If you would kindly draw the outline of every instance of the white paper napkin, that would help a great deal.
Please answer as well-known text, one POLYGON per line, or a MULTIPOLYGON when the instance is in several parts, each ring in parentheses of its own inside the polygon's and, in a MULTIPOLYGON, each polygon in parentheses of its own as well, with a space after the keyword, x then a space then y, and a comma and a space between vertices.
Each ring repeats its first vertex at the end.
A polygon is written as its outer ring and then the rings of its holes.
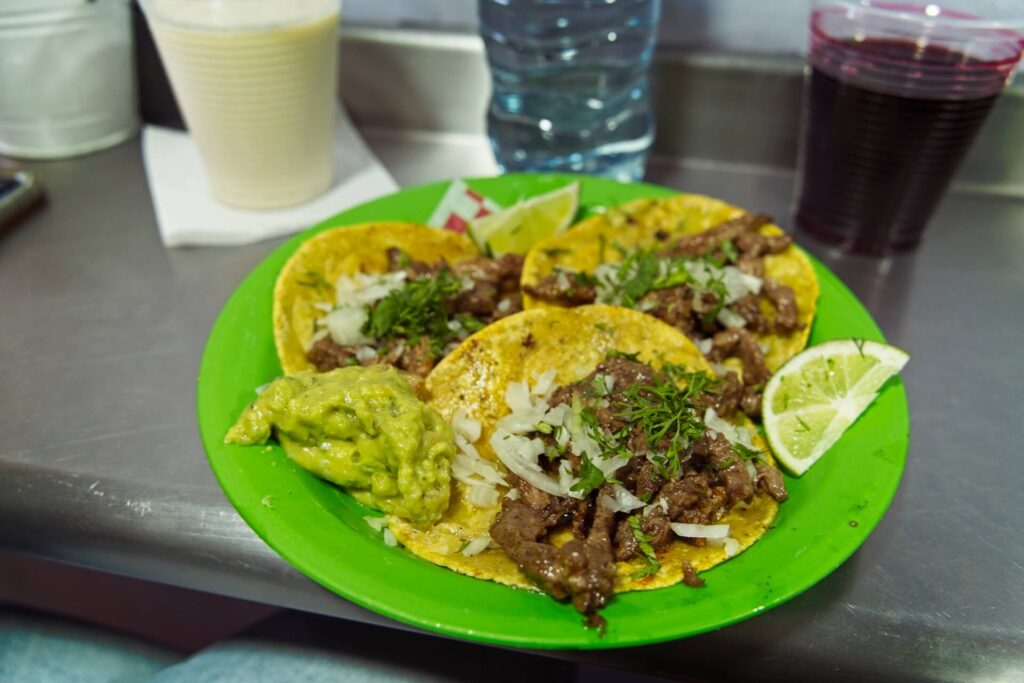
POLYGON ((343 110, 338 113, 334 142, 337 182, 326 193, 304 204, 275 210, 249 211, 221 205, 210 194, 206 175, 195 142, 188 133, 156 126, 145 126, 142 137, 143 158, 161 237, 166 246, 246 244, 304 229, 351 206, 398 189, 396 182, 370 150, 343 110))

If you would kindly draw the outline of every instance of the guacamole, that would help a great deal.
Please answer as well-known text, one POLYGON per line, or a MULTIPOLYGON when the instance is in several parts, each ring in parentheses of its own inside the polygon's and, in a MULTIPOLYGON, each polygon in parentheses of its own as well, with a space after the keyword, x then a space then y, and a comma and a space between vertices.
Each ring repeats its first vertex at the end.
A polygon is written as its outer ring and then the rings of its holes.
POLYGON ((453 430, 437 411, 417 399, 404 375, 389 366, 348 367, 321 374, 303 372, 275 380, 248 406, 224 439, 228 443, 244 445, 263 444, 273 435, 295 463, 314 474, 347 489, 359 502, 418 524, 435 523, 448 508, 450 492, 450 464, 454 454, 453 430))

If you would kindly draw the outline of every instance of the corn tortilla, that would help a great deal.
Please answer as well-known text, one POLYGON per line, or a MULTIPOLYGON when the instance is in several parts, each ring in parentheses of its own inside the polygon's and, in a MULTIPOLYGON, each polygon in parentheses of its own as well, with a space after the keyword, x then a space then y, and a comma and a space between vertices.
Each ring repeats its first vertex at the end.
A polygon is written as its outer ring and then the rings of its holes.
MULTIPOLYGON (((679 331, 654 318, 630 309, 592 304, 572 309, 538 308, 502 319, 470 337, 438 364, 425 381, 427 401, 449 421, 460 408, 482 424, 482 435, 475 445, 483 458, 498 461, 488 442, 498 419, 510 411, 503 400, 508 383, 526 380, 532 384, 542 372, 556 370, 555 385, 569 384, 588 375, 612 350, 639 354, 639 359, 658 367, 666 363, 682 364, 690 370, 711 370, 694 344, 679 331)), ((454 480, 450 507, 437 524, 421 527, 392 515, 387 521, 394 535, 409 551, 431 562, 464 574, 516 587, 537 590, 534 584, 500 548, 491 548, 469 558, 459 552, 467 542, 488 532, 501 506, 478 508, 467 502, 468 488, 454 480)), ((727 560, 724 549, 717 547, 698 548, 678 540, 659 553, 662 568, 652 576, 635 580, 630 575, 645 564, 640 560, 618 564, 615 592, 658 588, 682 581, 684 559, 700 572, 727 560)), ((721 522, 730 524, 731 534, 745 550, 764 534, 776 516, 779 504, 758 489, 750 505, 737 505, 721 522)), ((570 538, 567 531, 555 544, 559 545, 570 538)))
POLYGON ((340 276, 358 273, 386 273, 389 267, 387 252, 390 247, 399 247, 413 259, 430 263, 443 259, 450 263, 480 256, 479 250, 465 234, 404 222, 376 222, 332 229, 316 234, 301 245, 285 264, 276 281, 273 299, 273 327, 276 350, 285 375, 316 368, 305 357, 315 331, 315 320, 326 315, 321 306, 333 307, 335 303, 334 284, 340 276))

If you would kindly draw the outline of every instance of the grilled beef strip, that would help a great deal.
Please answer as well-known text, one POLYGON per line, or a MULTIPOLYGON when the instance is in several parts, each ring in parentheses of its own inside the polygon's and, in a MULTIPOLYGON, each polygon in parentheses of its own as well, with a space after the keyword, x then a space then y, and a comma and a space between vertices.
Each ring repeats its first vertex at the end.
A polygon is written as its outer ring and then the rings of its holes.
MULTIPOLYGON (((495 259, 480 257, 449 265, 443 259, 432 263, 413 260, 399 248, 391 247, 387 253, 390 272, 405 271, 407 280, 436 276, 445 268, 465 283, 465 288, 446 303, 449 316, 468 315, 485 325, 522 310, 522 298, 518 286, 524 257, 514 254, 507 254, 495 259)), ((424 378, 439 359, 438 352, 447 353, 458 339, 454 338, 448 343, 433 346, 428 339, 409 340, 405 339, 382 340, 376 347, 377 355, 359 360, 356 353, 360 346, 339 345, 327 335, 313 343, 307 353, 307 358, 319 372, 324 372, 340 367, 359 364, 389 364, 424 378)))
POLYGON ((659 255, 676 257, 705 255, 720 247, 726 241, 736 241, 739 236, 748 233, 753 233, 772 221, 766 214, 757 214, 744 214, 703 231, 681 237, 672 244, 661 251, 659 255))
POLYGON ((585 539, 574 538, 559 548, 541 541, 550 527, 544 512, 533 507, 525 499, 511 500, 506 498, 498 515, 490 530, 491 537, 504 548, 509 557, 546 592, 556 599, 570 599, 578 611, 584 614, 592 614, 605 605, 612 593, 615 574, 615 567, 610 535, 614 514, 603 506, 598 506, 585 539))
POLYGON ((737 330, 723 330, 713 335, 711 350, 706 354, 709 360, 720 363, 727 358, 738 357, 743 365, 742 382, 743 388, 740 400, 740 407, 747 414, 753 417, 759 416, 761 411, 761 395, 764 386, 771 374, 765 364, 764 355, 752 334, 747 330, 742 328, 737 330))

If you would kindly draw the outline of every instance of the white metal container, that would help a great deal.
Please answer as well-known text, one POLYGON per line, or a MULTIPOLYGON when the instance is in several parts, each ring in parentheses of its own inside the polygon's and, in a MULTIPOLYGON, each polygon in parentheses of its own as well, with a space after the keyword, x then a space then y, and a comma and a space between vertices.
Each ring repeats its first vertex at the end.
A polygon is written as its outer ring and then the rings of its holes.
POLYGON ((112 146, 134 135, 138 131, 137 97, 129 0, 3 0, 0 4, 0 153, 16 157, 38 159, 70 157, 112 146))

